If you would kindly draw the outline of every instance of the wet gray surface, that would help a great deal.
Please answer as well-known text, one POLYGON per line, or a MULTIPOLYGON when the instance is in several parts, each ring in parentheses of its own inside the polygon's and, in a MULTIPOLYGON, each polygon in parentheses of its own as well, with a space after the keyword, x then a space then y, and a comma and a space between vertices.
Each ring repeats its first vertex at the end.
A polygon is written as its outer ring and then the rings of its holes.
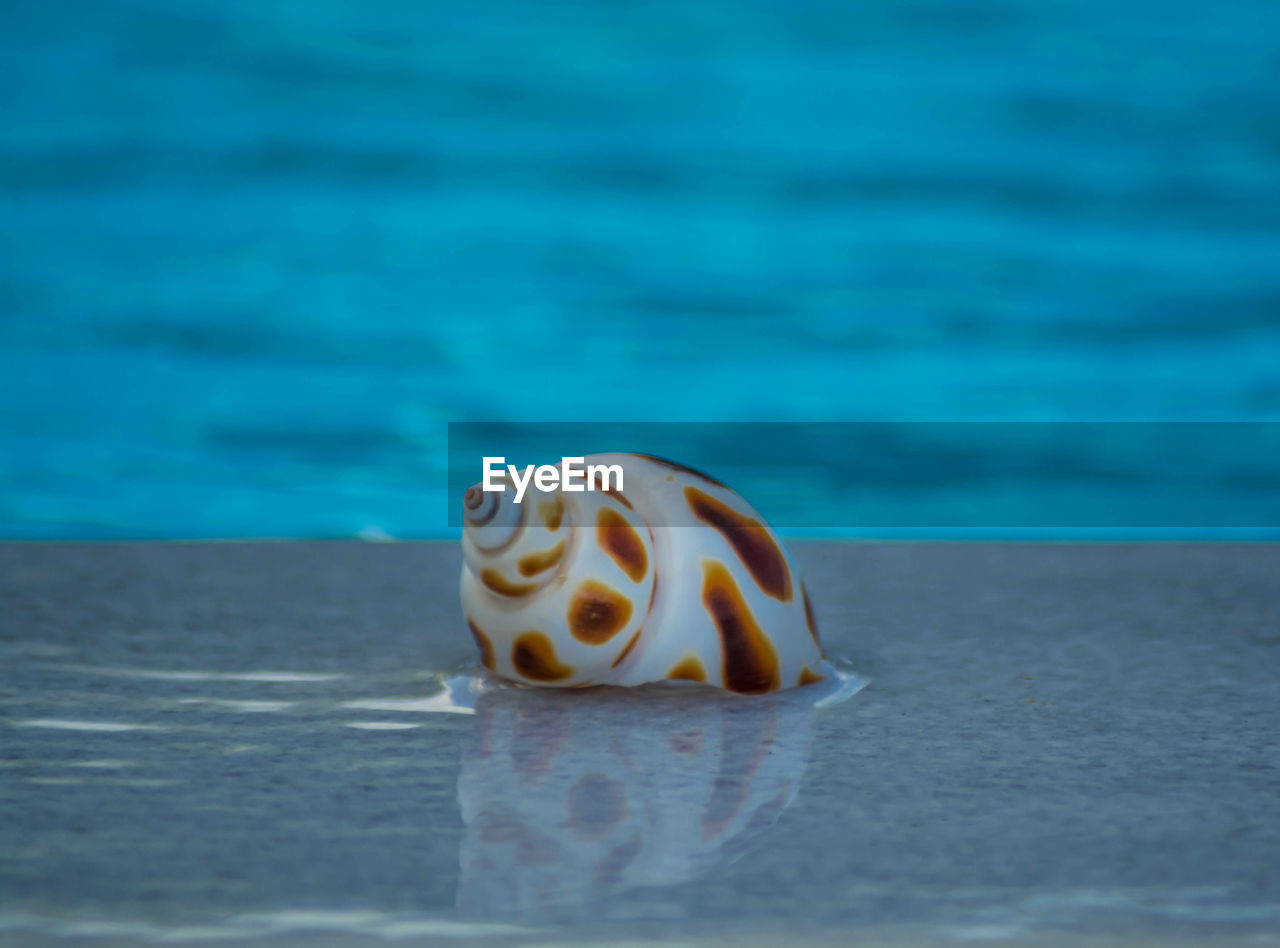
POLYGON ((294 937, 316 931, 340 941, 375 937, 507 940, 652 936, 905 940, 1274 939, 1280 924, 1280 546, 1255 544, 794 544, 832 658, 871 679, 869 688, 841 705, 817 709, 801 694, 729 701, 695 695, 492 690, 454 708, 446 694, 475 669, 455 590, 459 555, 453 544, 0 544, 0 937, 37 944, 90 933, 110 942, 294 937))

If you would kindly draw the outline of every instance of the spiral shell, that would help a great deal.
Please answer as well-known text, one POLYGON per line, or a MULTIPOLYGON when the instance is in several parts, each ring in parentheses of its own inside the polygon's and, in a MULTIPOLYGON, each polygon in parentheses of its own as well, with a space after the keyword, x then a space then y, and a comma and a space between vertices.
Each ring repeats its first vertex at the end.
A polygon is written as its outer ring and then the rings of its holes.
POLYGON ((532 482, 519 505, 511 488, 498 493, 472 486, 464 499, 462 603, 484 665, 499 676, 531 685, 573 687, 609 684, 630 686, 666 680, 701 682, 739 693, 758 694, 822 681, 826 668, 809 598, 787 550, 749 504, 724 484, 682 465, 641 454, 602 454, 586 457, 586 464, 620 465, 626 490, 540 491, 532 482))

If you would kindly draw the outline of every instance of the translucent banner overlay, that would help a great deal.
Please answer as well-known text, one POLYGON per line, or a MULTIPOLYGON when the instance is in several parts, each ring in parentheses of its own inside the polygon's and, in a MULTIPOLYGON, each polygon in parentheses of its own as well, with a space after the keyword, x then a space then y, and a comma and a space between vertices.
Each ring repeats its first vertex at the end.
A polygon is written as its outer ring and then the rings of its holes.
MULTIPOLYGON (((483 457, 504 457, 509 465, 559 464, 562 458, 609 452, 653 454, 702 471, 738 491, 779 531, 808 535, 956 535, 1029 532, 1035 535, 1139 535, 1146 531, 1201 537, 1219 532, 1273 536, 1280 527, 1280 423, 1067 422, 627 423, 542 423, 468 422, 449 424, 448 524, 461 527, 463 492, 483 476, 483 457)), ((686 522, 684 511, 671 511, 667 526, 686 522)))

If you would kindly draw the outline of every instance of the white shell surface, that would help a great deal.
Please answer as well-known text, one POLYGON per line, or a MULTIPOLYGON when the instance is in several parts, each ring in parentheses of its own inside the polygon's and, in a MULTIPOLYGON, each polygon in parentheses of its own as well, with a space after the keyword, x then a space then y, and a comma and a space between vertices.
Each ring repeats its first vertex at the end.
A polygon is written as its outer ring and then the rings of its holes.
POLYGON ((618 464, 624 471, 624 491, 538 491, 532 487, 518 506, 511 490, 478 497, 469 490, 461 588, 464 609, 486 666, 504 678, 542 686, 635 685, 664 680, 696 681, 742 693, 764 693, 821 680, 825 665, 804 589, 791 558, 774 533, 737 493, 702 474, 660 459, 623 453, 586 457, 587 464, 618 464))

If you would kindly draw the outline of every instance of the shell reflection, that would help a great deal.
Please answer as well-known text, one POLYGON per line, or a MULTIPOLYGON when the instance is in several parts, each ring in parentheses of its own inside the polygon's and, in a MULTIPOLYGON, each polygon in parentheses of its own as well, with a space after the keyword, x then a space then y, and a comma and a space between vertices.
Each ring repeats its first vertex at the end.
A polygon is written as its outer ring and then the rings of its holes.
POLYGON ((759 699, 707 698, 704 690, 653 686, 646 688, 578 693, 502 688, 480 694, 476 702, 477 725, 464 752, 457 790, 465 826, 457 904, 464 916, 491 917, 592 902, 632 887, 666 885, 689 881, 737 859, 769 829, 795 797, 808 756, 815 710, 810 698, 794 692, 759 699))

